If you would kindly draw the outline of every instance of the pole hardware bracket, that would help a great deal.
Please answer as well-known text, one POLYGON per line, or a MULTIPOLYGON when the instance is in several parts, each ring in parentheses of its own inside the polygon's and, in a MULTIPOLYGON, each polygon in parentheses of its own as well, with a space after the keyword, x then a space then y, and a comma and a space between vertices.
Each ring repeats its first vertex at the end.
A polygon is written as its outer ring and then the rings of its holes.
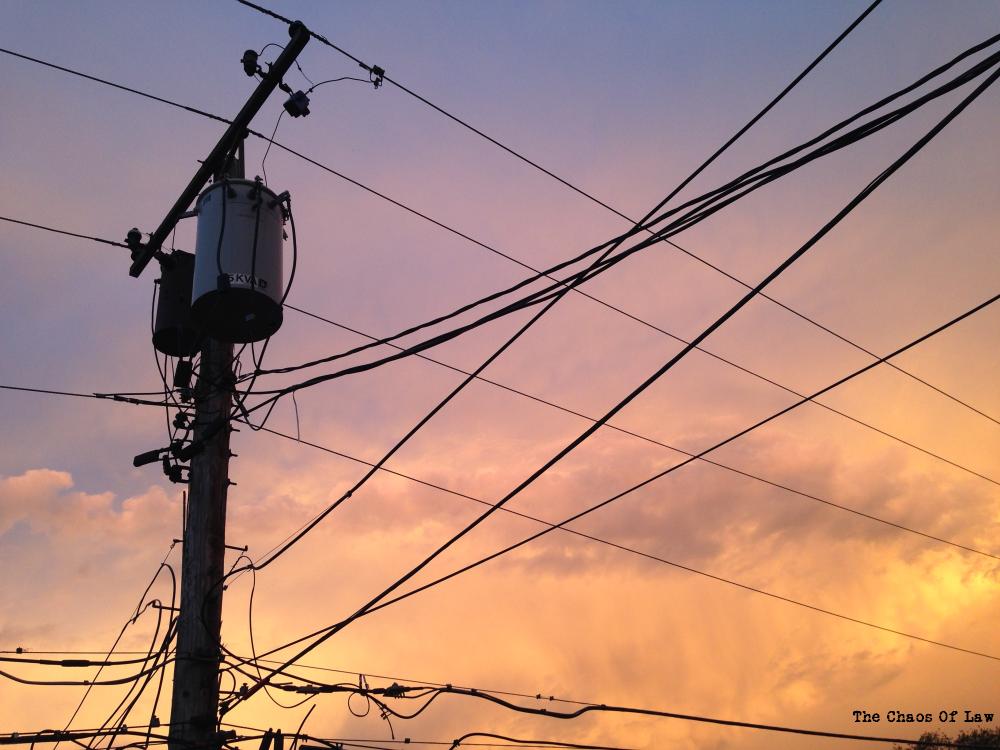
MULTIPOLYGON (((300 22, 296 21, 289 26, 290 41, 278 57, 205 159, 159 225, 152 233, 147 243, 143 244, 138 229, 129 233, 126 243, 132 253, 132 262, 128 273, 133 277, 139 277, 152 258, 162 255, 161 247, 170 235, 182 215, 186 213, 210 178, 225 166, 226 158, 242 138, 251 122, 310 39, 310 31, 300 22)), ((249 66, 249 59, 244 68, 245 72, 249 66)))

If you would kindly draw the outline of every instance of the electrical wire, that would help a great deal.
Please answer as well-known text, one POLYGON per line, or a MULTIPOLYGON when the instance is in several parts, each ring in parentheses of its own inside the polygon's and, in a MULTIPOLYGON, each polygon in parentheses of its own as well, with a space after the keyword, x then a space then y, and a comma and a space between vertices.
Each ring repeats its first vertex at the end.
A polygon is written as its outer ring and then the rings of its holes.
MULTIPOLYGON (((482 691, 469 691, 452 687, 438 689, 438 694, 452 694, 484 700, 511 711, 558 720, 573 720, 589 713, 610 713, 672 719, 690 722, 797 735, 856 741, 865 741, 920 746, 920 740, 834 732, 808 728, 740 721, 696 714, 687 714, 655 709, 607 704, 590 704, 571 711, 559 711, 522 706, 482 691)), ((464 740, 476 737, 511 739, 504 736, 481 732, 472 732, 454 740, 451 747, 455 748, 464 744, 464 740)), ((957 748, 968 746, 949 741, 940 743, 942 747, 957 748)), ((308 741, 323 741, 314 737, 304 737, 308 741)), ((562 745, 568 747, 591 747, 587 746, 562 745)), ((529 740, 536 743, 545 741, 529 740)))
MULTIPOLYGON (((634 219, 504 144, 388 76, 383 74, 384 79, 414 98, 520 160, 596 204, 632 224, 636 223, 634 219)), ((879 4, 877 0, 869 6, 782 91, 780 95, 716 152, 716 156, 723 151, 768 111, 847 37, 879 4)), ((876 356, 873 352, 766 294, 761 296, 869 356, 876 356)), ((891 366, 898 371, 996 424, 1000 424, 1000 420, 897 366, 891 366)), ((697 255, 668 241, 675 248, 748 289, 750 285, 697 255)), ((371 71, 371 67, 315 32, 310 32, 314 38, 349 58, 366 70, 371 71)), ((290 22, 253 3, 242 3, 288 24, 290 22)), ((995 41, 997 37, 993 37, 979 46, 970 50, 970 54, 995 41)), ((579 290, 583 294, 601 304, 607 304, 579 290)), ((514 260, 502 253, 497 253, 510 260, 514 260)))
MULTIPOLYGON (((710 459, 703 457, 699 460, 800 496, 908 532, 964 550, 996 559, 994 554, 911 528, 817 496, 710 459)), ((993 479, 973 470, 819 401, 813 400, 814 404, 927 455, 988 481, 993 479)), ((592 417, 488 378, 477 376, 478 380, 591 422, 596 420, 592 417)), ((285 304, 283 306, 320 321, 375 341, 376 337, 293 305, 285 304)), ((605 427, 688 456, 694 455, 677 447, 609 423, 605 427)), ((115 394, 91 394, 35 389, 23 389, 12 386, 0 386, 4 388, 89 398, 107 398, 115 394)), ((292 272, 284 294, 286 298, 295 274, 297 256, 294 223, 294 216, 290 213, 293 235, 293 257, 292 272)), ((469 372, 418 352, 417 357, 464 375, 469 375, 469 372)), ((804 397, 801 393, 751 371, 745 371, 800 398, 804 397)), ((367 465, 372 465, 360 459, 305 441, 299 441, 303 443, 367 465)), ((699 350, 718 358, 718 356, 699 346, 699 350)), ((256 431, 263 428, 244 421, 256 431)), ((266 431, 285 437, 282 433, 267 429, 266 431)), ((388 343, 385 345, 401 350, 396 344, 388 343)), ((743 369, 739 364, 729 362, 732 366, 743 369)), ((436 485, 429 484, 445 491, 452 492, 436 485)), ((418 482, 423 480, 405 477, 418 482)), ((174 399, 174 405, 180 407, 174 399)))
MULTIPOLYGON (((508 260, 531 270, 537 269, 509 255, 412 208, 292 149, 276 143, 278 147, 374 195, 508 260)), ((227 119, 125 86, 5 49, 0 51, 17 57, 167 104, 217 121, 229 123, 227 119)), ((995 43, 1000 37, 997 35, 967 50, 949 62, 936 69, 905 89, 881 102, 883 104, 915 88, 948 69, 967 57, 995 43)), ((994 422, 1000 422, 990 415, 938 387, 931 384, 896 365, 891 365, 902 373, 976 413, 994 422)), ((863 352, 875 356, 870 351, 824 325, 800 313, 777 300, 762 294, 765 298, 863 352)), ((748 288, 746 283, 704 259, 667 239, 666 241, 682 252, 748 288)), ((655 330, 661 329, 616 307, 577 289, 582 294, 655 330)), ((255 136, 271 143, 273 139, 251 130, 255 136)), ((672 335, 664 330, 665 335, 672 335)))
MULTIPOLYGON (((383 71, 380 75, 384 80, 448 118, 567 187, 633 224, 637 222, 569 182, 449 112, 387 75, 383 71)), ((727 149, 779 102, 880 4, 881 0, 875 0, 828 46, 765 107, 724 144, 697 170, 680 186, 683 187, 727 149)), ((338 46, 322 35, 310 30, 310 36, 348 58, 370 73, 374 72, 373 67, 338 46)), ((290 25, 294 22, 247 0, 236 0, 241 4, 290 25)))
MULTIPOLYGON (((594 432, 663 375, 693 348, 689 346, 669 360, 597 421, 520 483, 493 506, 460 530, 419 563, 343 621, 327 629, 313 641, 284 662, 285 666, 293 664, 355 620, 375 610, 383 600, 416 575, 441 554, 483 522, 589 437, 594 432)), ((750 292, 703 331, 692 344, 697 344, 722 325, 765 287, 803 255, 876 189, 924 147, 970 104, 1000 77, 1000 70, 996 70, 925 134, 874 179, 804 244, 771 272, 750 292)), ((1000 657, 905 633, 881 626, 873 626, 879 629, 959 651, 996 660, 1000 657)), ((901 353, 997 300, 998 295, 883 359, 888 359, 901 353)), ((275 669, 265 680, 256 682, 237 702, 248 699, 277 673, 275 669)), ((298 537, 264 562, 272 561, 302 536, 298 537)), ((427 587, 423 586, 396 597, 395 602, 427 587)), ((667 470, 635 487, 643 486, 674 469, 667 470)), ((841 379, 823 391, 828 391, 854 376, 841 379)), ((840 617, 869 626, 874 624, 842 616, 840 617)), ((856 373, 865 372, 879 364, 874 362, 856 373)), ((739 436, 735 436, 713 447, 720 447, 739 436)), ((778 414, 784 414, 791 410, 793 405, 778 414)), ((552 530, 544 529, 535 538, 552 530)), ((690 458, 675 467, 695 460, 690 458)), ((579 518, 580 513, 565 522, 579 518)), ((595 508, 608 504, 610 499, 595 508)), ((340 502, 349 497, 349 492, 340 502)))
POLYGON ((267 186, 268 182, 266 170, 266 160, 273 145, 277 130, 283 117, 287 110, 282 109, 276 120, 274 128, 270 137, 264 154, 261 161, 261 168, 265 186, 267 186))
MULTIPOLYGON (((164 570, 170 573, 174 592, 176 591, 176 577, 171 566, 167 562, 176 544, 171 543, 165 555, 153 576, 140 596, 133 615, 126 621, 105 657, 104 662, 109 662, 111 656, 115 651, 129 626, 135 623, 140 614, 144 611, 143 604, 147 596, 157 579, 164 570)), ((91 692, 94 684, 93 680, 88 686, 77 706, 67 721, 63 731, 68 731, 91 692)), ((94 678, 99 677, 105 666, 118 666, 114 664, 102 664, 97 665, 100 667, 94 678)), ((128 663, 139 663, 139 660, 128 660, 128 663)))
MULTIPOLYGON (((686 356, 690 351, 723 325, 775 279, 806 253, 891 176, 925 146, 972 102, 1000 77, 1000 68, 991 74, 935 125, 865 187, 807 241, 708 327, 603 416, 509 493, 505 497, 393 586, 401 585, 456 541, 488 518, 493 512, 529 486, 552 466, 586 440, 606 422, 636 398, 686 356)), ((289 549, 334 508, 349 497, 377 470, 373 466, 363 480, 322 513, 291 541, 261 563, 260 567, 266 566, 289 549)), ((471 375, 393 448, 377 465, 382 464, 460 390, 472 380, 471 375)), ((557 296, 480 367, 473 374, 478 375, 561 297, 557 296)), ((378 597, 391 592, 392 588, 378 597)))
MULTIPOLYGON (((879 118, 878 123, 867 123, 836 140, 793 162, 771 171, 735 195, 731 195, 731 186, 739 184, 743 177, 738 178, 723 189, 712 191, 707 195, 720 194, 726 199, 709 207, 693 209, 655 233, 650 239, 642 241, 608 260, 602 258, 586 270, 574 275, 571 280, 564 280, 470 323, 431 338, 397 353, 365 364, 347 367, 332 373, 314 377, 300 383, 280 389, 259 391, 280 397, 292 391, 313 386, 336 378, 369 370, 441 344, 490 321, 532 305, 547 301, 564 291, 606 271, 629 256, 689 227, 761 186, 799 167, 804 163, 844 147, 890 124, 943 94, 986 73, 1000 62, 1000 53, 996 53, 947 84, 903 107, 879 118)), ((380 344, 454 316, 489 299, 507 293, 508 289, 431 321, 378 341, 380 344)), ((373 343, 359 346, 349 351, 279 370, 285 372, 326 362, 377 345, 373 343)), ((601 250, 607 255, 609 243, 603 244, 559 265, 564 266, 590 256, 601 250)), ((638 224, 634 229, 608 242, 615 246, 639 230, 638 224)), ((677 212, 683 206, 667 212, 663 216, 677 212)), ((511 288, 516 288, 534 279, 529 279, 511 288)), ((255 408, 269 405, 270 401, 266 401, 255 408)), ((696 199, 683 205, 697 203, 700 199, 696 199)))
MULTIPOLYGON (((365 615, 378 611, 438 585, 517 549, 553 531, 607 506, 692 462, 694 457, 668 468, 590 507, 488 556, 370 608, 365 611, 365 615)), ((849 616, 717 576, 685 566, 664 561, 678 568, 806 609, 893 634, 960 652, 993 660, 1000 660, 1000 656, 968 649, 890 628, 849 616)), ((887 355, 883 359, 890 359, 913 348, 1000 300, 998 294, 887 355)), ((724 446, 802 405, 805 400, 791 405, 700 452, 697 456, 703 456, 724 446)), ((266 652, 261 656, 267 656, 317 636, 327 638, 363 615, 356 613, 350 617, 266 652)), ((829 391, 873 369, 879 363, 873 363, 844 377, 822 389, 814 395, 829 391)))
MULTIPOLYGON (((123 243, 92 236, 75 233, 63 230, 56 229, 48 226, 16 219, 4 216, 0 216, 0 220, 15 224, 21 225, 50 232, 88 240, 100 243, 123 248, 128 249, 127 245, 123 243)), ((9 51, 0 49, 0 51, 9 53, 9 51)))
MULTIPOLYGON (((30 745, 54 742, 57 747, 60 742, 69 742, 97 737, 104 737, 114 733, 110 730, 88 730, 60 731, 47 729, 36 732, 14 732, 0 735, 0 745, 30 745)), ((135 727, 130 729, 123 730, 115 733, 119 736, 147 737, 146 732, 136 731, 146 727, 135 727)), ((160 743, 166 743, 168 739, 165 735, 151 735, 147 735, 160 743)), ((181 744, 189 745, 192 743, 182 742, 181 744)))
POLYGON ((89 393, 73 392, 4 384, 0 384, 0 390, 35 393, 49 395, 55 395, 103 400, 110 400, 122 403, 151 406, 162 408, 164 403, 132 398, 119 393, 89 393))
MULTIPOLYGON (((811 500, 876 522, 966 551, 1000 560, 1000 556, 927 533, 794 488, 787 485, 706 457, 700 457, 700 461, 735 474, 793 494, 804 499, 811 500)), ((591 422, 597 421, 593 417, 551 401, 491 379, 481 376, 477 380, 521 397, 591 422)), ((689 457, 696 455, 676 446, 618 426, 609 422, 604 427, 620 433, 689 457)), ((301 439, 297 421, 297 432, 295 438, 275 430, 267 429, 272 434, 301 443, 362 464, 372 465, 362 459, 301 439)), ((293 306, 287 305, 293 310, 369 339, 374 339, 373 336, 293 306)), ((383 471, 453 494, 460 495, 484 504, 488 502, 469 497, 432 483, 383 467, 383 471)), ((898 441, 900 439, 818 401, 810 401, 815 404, 898 441)), ((422 354, 418 358, 463 375, 469 375, 467 371, 422 354)), ((788 391, 800 398, 806 398, 803 394, 793 391, 788 391)), ((921 452, 926 449, 917 447, 921 452)), ((883 364, 892 365, 891 361, 883 364)))
MULTIPOLYGON (((444 109, 383 73, 383 78, 404 92, 518 159, 633 225, 634 219, 563 178, 444 109)), ((761 118, 849 35, 881 2, 877 0, 870 5, 781 92, 775 99, 720 148, 712 158, 720 154, 761 118)), ((761 296, 856 349, 875 358, 874 353, 829 328, 804 315, 766 294, 761 296)), ((996 424, 1000 424, 1000 420, 893 364, 894 369, 996 424)), ((675 248, 746 288, 751 289, 749 284, 702 258, 670 242, 675 248)), ((310 32, 314 38, 349 58, 371 73, 371 67, 315 32, 310 32)), ((263 8, 252 3, 242 3, 263 13, 274 16, 263 8)), ((601 304, 607 304, 580 290, 576 291, 601 304)), ((655 329, 645 321, 637 321, 655 329)), ((994 36, 983 45, 996 40, 994 36)), ((292 23, 282 18, 277 19, 287 23, 292 23)), ((502 253, 498 253, 504 257, 514 260, 502 253)))

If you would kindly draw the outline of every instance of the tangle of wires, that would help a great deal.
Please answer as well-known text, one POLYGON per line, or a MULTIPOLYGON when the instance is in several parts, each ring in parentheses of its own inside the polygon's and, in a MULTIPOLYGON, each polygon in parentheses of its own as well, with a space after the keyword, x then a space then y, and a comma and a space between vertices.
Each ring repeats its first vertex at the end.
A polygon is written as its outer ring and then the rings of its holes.
MULTIPOLYGON (((724 323, 744 305, 813 246, 893 174, 923 148, 960 113, 1000 77, 1000 69, 994 71, 933 127, 873 180, 804 244, 766 277, 752 290, 700 334, 684 350, 674 356, 590 427, 480 516, 445 542, 420 563, 359 609, 351 616, 327 629, 307 647, 286 661, 283 666, 288 666, 331 637, 352 621, 374 610, 379 602, 418 573, 439 555, 515 496, 591 435, 605 422, 665 373, 703 339, 724 323)), ((350 490, 287 544, 263 563, 260 568, 272 561, 306 533, 327 513, 351 495, 350 490)), ((266 684, 266 680, 256 684, 250 694, 266 684)), ((280 668, 270 672, 272 676, 281 673, 280 668)))
POLYGON ((155 680, 156 688, 151 703, 149 719, 143 736, 146 743, 154 741, 152 730, 160 724, 157 712, 165 676, 165 668, 171 661, 171 645, 176 634, 177 579, 172 566, 167 561, 175 545, 171 544, 170 548, 142 593, 134 610, 122 627, 112 645, 102 659, 39 659, 20 649, 18 656, 0 656, 2 662, 68 669, 99 668, 91 679, 30 679, 1 670, 0 677, 22 684, 41 686, 82 686, 87 688, 60 734, 66 736, 56 740, 56 747, 63 739, 90 748, 96 747, 96 743, 107 737, 110 746, 117 737, 134 735, 135 726, 130 730, 127 722, 146 691, 155 680), (95 687, 124 686, 129 688, 97 730, 85 730, 86 737, 77 736, 81 731, 71 732, 72 725, 95 687), (139 658, 112 659, 129 628, 135 625, 142 616, 151 609, 157 612, 156 624, 147 649, 139 658), (160 599, 147 597, 158 579, 164 573, 168 574, 170 585, 170 605, 164 604, 160 599), (134 673, 119 677, 100 679, 106 668, 130 667, 134 673))
MULTIPOLYGON (((299 364, 266 370, 256 370, 251 377, 254 383, 260 375, 285 374, 330 363, 394 341, 460 316, 474 309, 512 294, 544 278, 554 281, 476 319, 369 362, 347 367, 281 388, 257 391, 257 395, 268 397, 251 409, 272 408, 275 401, 290 393, 344 376, 364 372, 428 350, 492 321, 548 301, 567 287, 576 287, 605 272, 632 255, 689 228, 750 193, 811 162, 845 148, 890 126, 927 104, 986 74, 1000 62, 1000 53, 993 53, 939 86, 909 102, 833 137, 838 132, 950 69, 961 56, 929 73, 910 85, 867 107, 809 140, 772 158, 725 184, 667 211, 615 238, 530 276, 518 283, 424 322, 366 344, 299 364), (653 231, 652 235, 585 270, 557 279, 552 275, 646 231, 653 231)), ((244 403, 250 389, 243 388, 244 403)))

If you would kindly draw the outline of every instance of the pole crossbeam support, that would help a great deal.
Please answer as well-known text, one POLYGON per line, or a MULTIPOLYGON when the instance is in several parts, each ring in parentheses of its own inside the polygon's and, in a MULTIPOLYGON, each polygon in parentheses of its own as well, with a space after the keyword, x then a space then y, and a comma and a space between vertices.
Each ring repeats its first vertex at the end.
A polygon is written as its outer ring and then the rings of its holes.
MULTIPOLYGON (((311 34, 303 23, 296 21, 288 27, 291 40, 268 71, 263 74, 263 78, 213 149, 205 159, 185 189, 145 244, 138 244, 133 250, 133 261, 129 270, 130 277, 138 277, 153 257, 158 255, 163 244, 211 177, 224 169, 229 156, 245 137, 249 125, 272 92, 279 84, 309 40, 311 34)), ((130 244, 135 241, 130 236, 130 244)))
MULTIPOLYGON (((229 420, 233 403, 233 344, 206 337, 201 354, 201 366, 195 393, 194 445, 200 446, 191 456, 186 523, 183 531, 181 590, 170 720, 169 750, 219 750, 222 744, 219 729, 219 672, 221 660, 221 624, 225 549, 247 550, 226 544, 226 521, 231 431, 229 420)), ((137 277, 152 258, 209 178, 244 177, 243 143, 249 123, 307 43, 310 33, 300 22, 289 27, 292 39, 232 123, 147 244, 135 249, 130 274, 137 277)))
POLYGON ((169 745, 172 750, 216 750, 222 604, 227 503, 230 431, 212 429, 219 415, 228 415, 233 398, 231 392, 233 344, 207 339, 202 350, 201 371, 195 394, 195 439, 204 439, 204 449, 191 459, 187 522, 183 535, 180 614, 178 620, 176 661, 174 671, 169 745))

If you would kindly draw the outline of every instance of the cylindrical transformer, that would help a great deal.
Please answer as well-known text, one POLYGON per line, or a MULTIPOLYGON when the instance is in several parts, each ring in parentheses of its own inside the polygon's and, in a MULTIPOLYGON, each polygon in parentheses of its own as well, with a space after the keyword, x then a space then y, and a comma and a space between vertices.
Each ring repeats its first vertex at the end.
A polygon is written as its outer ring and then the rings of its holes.
POLYGON ((182 251, 174 251, 161 262, 161 277, 158 281, 159 288, 152 340, 154 346, 159 352, 176 357, 188 357, 195 355, 201 340, 201 332, 194 322, 191 313, 192 289, 195 265, 195 255, 182 251))
POLYGON ((284 217, 281 204, 275 193, 260 183, 241 179, 228 179, 213 184, 200 194, 197 204, 197 231, 192 312, 195 320, 209 336, 221 341, 243 343, 263 340, 278 330, 283 319, 281 303, 283 286, 282 257, 284 217))

